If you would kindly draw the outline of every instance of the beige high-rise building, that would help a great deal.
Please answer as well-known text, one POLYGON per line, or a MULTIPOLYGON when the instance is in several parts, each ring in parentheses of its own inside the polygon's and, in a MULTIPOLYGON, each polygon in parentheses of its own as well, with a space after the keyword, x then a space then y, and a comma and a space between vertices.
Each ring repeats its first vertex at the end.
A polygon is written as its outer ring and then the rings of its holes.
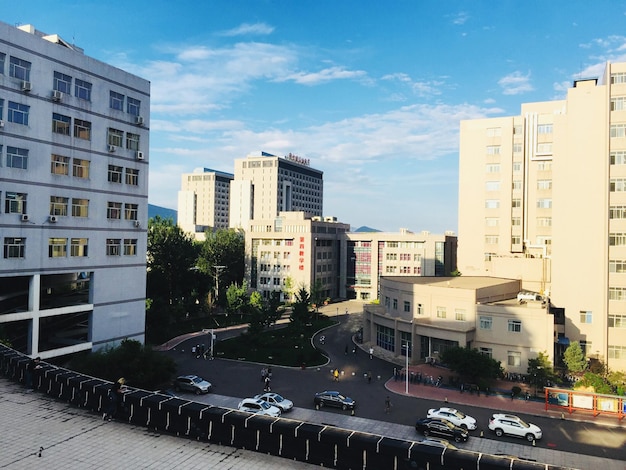
POLYGON ((186 232, 194 234, 196 240, 204 240, 206 230, 229 227, 229 217, 230 185, 233 178, 232 174, 205 168, 197 168, 191 173, 181 175, 181 189, 178 193, 178 216, 177 224, 186 232))
POLYGON ((613 370, 626 370, 626 63, 607 63, 602 77, 576 80, 564 100, 522 104, 520 116, 465 121, 461 123, 459 183, 459 232, 458 265, 463 276, 489 276, 522 280, 522 288, 538 292, 548 298, 555 321, 555 361, 571 341, 579 341, 589 358, 600 358, 613 370))

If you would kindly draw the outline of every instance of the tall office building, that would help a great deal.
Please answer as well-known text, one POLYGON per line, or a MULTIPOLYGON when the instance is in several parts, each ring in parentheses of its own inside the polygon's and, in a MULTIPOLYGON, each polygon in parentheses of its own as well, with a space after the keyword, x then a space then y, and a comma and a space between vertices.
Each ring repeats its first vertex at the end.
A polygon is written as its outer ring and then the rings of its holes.
POLYGON ((246 229, 251 220, 272 219, 281 212, 302 211, 311 216, 322 216, 323 208, 323 172, 312 168, 309 160, 290 154, 284 157, 280 157, 264 152, 252 154, 243 159, 235 159, 235 171, 230 193, 230 227, 246 229))
POLYGON ((177 224, 186 232, 194 234, 196 239, 203 240, 205 232, 210 229, 229 228, 229 215, 230 185, 234 175, 206 168, 199 168, 190 173, 183 174, 181 178, 181 189, 178 194, 178 219, 177 224))
POLYGON ((146 248, 150 87, 148 81, 84 55, 83 50, 55 35, 47 35, 28 25, 17 28, 0 22, 0 208, 0 238, 4 247, 0 269, 0 337, 9 340, 17 350, 46 358, 112 345, 125 338, 143 341, 145 327, 146 248))
POLYGON ((548 297, 555 320, 555 350, 558 355, 572 341, 579 341, 588 357, 604 360, 612 370, 626 370, 626 195, 626 63, 607 63, 602 77, 575 81, 564 100, 523 104, 520 116, 465 121, 461 123, 459 207, 459 270, 465 275, 484 275, 522 280, 523 288, 536 291, 548 297))

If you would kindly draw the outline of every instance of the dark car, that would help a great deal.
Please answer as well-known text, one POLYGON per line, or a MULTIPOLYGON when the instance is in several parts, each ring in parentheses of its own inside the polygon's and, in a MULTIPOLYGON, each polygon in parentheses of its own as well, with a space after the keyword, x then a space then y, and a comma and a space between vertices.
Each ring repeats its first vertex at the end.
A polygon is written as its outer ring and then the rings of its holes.
POLYGON ((454 440, 456 442, 467 442, 469 435, 468 431, 460 427, 454 425, 446 420, 430 418, 424 418, 416 420, 415 428, 417 432, 421 433, 425 436, 431 436, 429 435, 439 436, 454 440))
POLYGON ((331 406, 340 408, 344 410, 355 409, 356 403, 351 397, 347 397, 336 391, 324 391, 315 394, 314 401, 315 406, 317 410, 318 409, 324 406, 331 406))

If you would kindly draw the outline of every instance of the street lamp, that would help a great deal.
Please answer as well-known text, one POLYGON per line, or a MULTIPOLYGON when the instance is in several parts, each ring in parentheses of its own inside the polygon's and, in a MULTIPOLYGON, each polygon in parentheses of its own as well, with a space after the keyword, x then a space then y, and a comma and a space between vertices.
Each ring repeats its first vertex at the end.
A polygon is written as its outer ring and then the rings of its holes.
POLYGON ((406 343, 404 346, 400 346, 405 349, 405 359, 406 357, 405 364, 405 392, 408 396, 409 390, 409 341, 405 339, 406 343))

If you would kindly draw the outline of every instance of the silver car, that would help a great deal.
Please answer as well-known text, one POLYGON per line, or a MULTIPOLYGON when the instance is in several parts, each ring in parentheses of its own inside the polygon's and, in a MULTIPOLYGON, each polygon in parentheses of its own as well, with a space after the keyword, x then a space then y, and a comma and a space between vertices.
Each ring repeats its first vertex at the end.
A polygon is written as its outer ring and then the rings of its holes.
POLYGON ((198 376, 194 375, 184 375, 176 378, 174 382, 174 387, 177 392, 181 391, 186 391, 194 393, 198 395, 204 393, 208 393, 211 391, 212 387, 211 383, 198 376))
POLYGON ((250 413, 252 413, 274 417, 280 417, 282 411, 278 407, 271 405, 267 402, 259 398, 246 398, 241 401, 238 405, 238 410, 250 413))
POLYGON ((494 414, 490 419, 488 425, 489 429, 495 432, 496 436, 508 435, 525 438, 531 442, 542 438, 542 430, 537 426, 531 423, 527 423, 517 416, 508 414, 494 414))
POLYGON ((288 412, 293 409, 293 403, 291 400, 287 399, 276 393, 272 392, 266 392, 268 393, 261 394, 254 397, 265 401, 274 406, 280 408, 282 413, 288 412))

